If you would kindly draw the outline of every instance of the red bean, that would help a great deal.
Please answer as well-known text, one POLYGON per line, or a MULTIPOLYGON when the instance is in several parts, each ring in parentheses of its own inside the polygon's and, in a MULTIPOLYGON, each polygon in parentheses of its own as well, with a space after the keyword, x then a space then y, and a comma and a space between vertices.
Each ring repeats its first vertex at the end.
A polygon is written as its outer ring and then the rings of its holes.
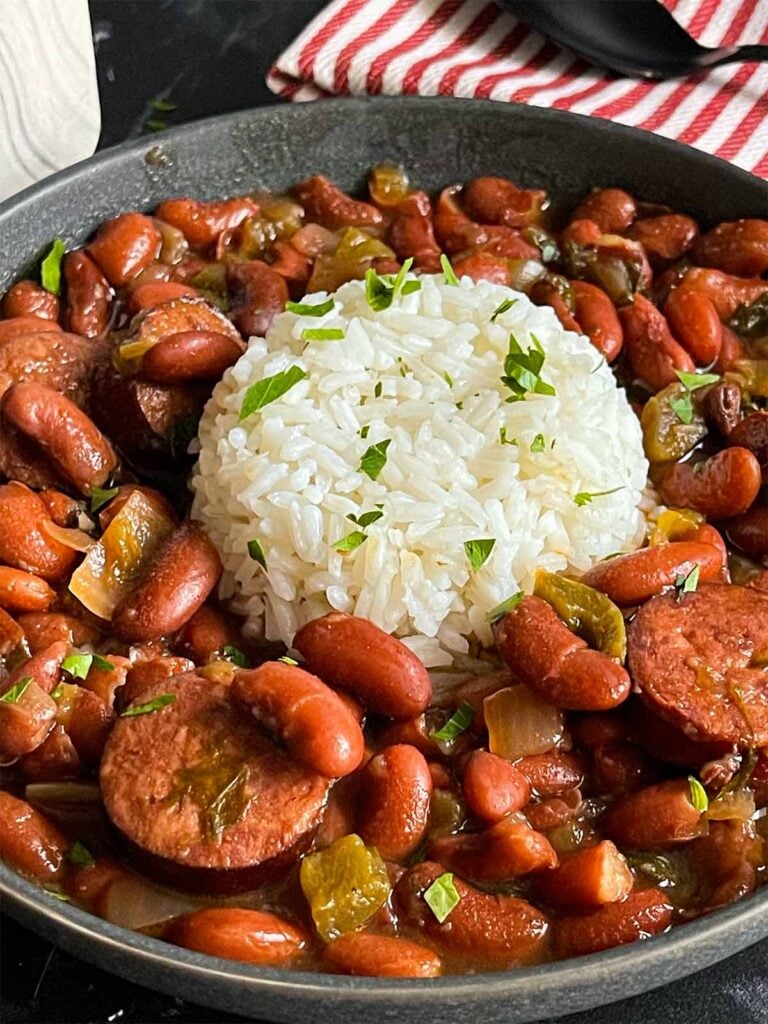
POLYGON ((130 881, 131 875, 119 864, 106 858, 97 858, 93 863, 78 869, 67 879, 66 886, 68 893, 79 903, 84 905, 95 914, 101 915, 105 899, 109 890, 114 883, 120 880, 130 881))
POLYGON ((151 218, 139 213, 128 212, 102 224, 96 237, 88 246, 88 251, 113 286, 120 286, 139 274, 158 254, 161 240, 160 235, 151 218))
POLYGON ((603 840, 595 845, 578 851, 566 857, 554 870, 544 873, 537 879, 538 889, 547 900, 571 910, 587 911, 622 900, 630 894, 633 886, 633 875, 624 857, 610 840, 603 840))
POLYGON ((474 179, 465 185, 462 195, 464 210, 469 217, 482 224, 498 224, 513 228, 525 227, 536 220, 544 204, 546 193, 540 190, 529 190, 520 188, 508 179, 497 177, 486 176, 474 179))
POLYGON ((757 497, 761 484, 761 465, 750 450, 740 447, 730 447, 695 466, 690 463, 677 463, 668 470, 660 482, 659 491, 663 501, 673 506, 692 508, 715 520, 730 518, 748 510, 757 497))
POLYGON ((590 220, 597 224, 602 233, 621 234, 633 223, 637 210, 635 200, 626 192, 616 187, 596 190, 579 204, 572 214, 572 220, 590 220))
POLYGON ((663 214, 658 216, 645 218, 635 221, 628 232, 630 238, 642 244, 651 262, 656 266, 663 266, 678 259, 688 251, 698 236, 698 226, 692 218, 679 214, 663 214))
POLYGON ((435 238, 429 196, 424 192, 413 192, 396 210, 389 225, 387 239, 400 262, 413 256, 415 270, 434 274, 439 271, 440 248, 435 238))
POLYGON ((425 711, 431 699, 431 684, 428 673, 421 662, 405 645, 370 622, 341 613, 334 612, 305 624, 294 637, 294 645, 317 675, 331 685, 347 689, 373 711, 396 718, 408 719, 425 711))
POLYGON ((658 780, 659 772, 642 749, 634 744, 625 743, 621 744, 601 746, 593 751, 593 780, 596 791, 602 794, 620 795, 640 789, 658 780))
POLYGON ((108 708, 113 708, 116 691, 126 684, 127 674, 132 665, 129 658, 114 654, 110 654, 105 660, 111 668, 105 665, 101 667, 94 662, 90 668, 82 686, 97 695, 108 708))
POLYGON ((179 229, 194 248, 203 249, 213 244, 224 231, 238 226, 248 217, 259 214, 259 205, 247 196, 230 199, 205 203, 189 198, 169 199, 162 203, 156 211, 158 218, 179 229))
POLYGON ((129 300, 129 305, 132 312, 136 313, 182 297, 195 298, 199 296, 197 289, 174 281, 155 281, 143 284, 132 291, 129 300))
POLYGON ((6 657, 22 644, 24 640, 24 631, 12 617, 0 607, 0 657, 6 657))
POLYGON ((135 701, 144 692, 156 683, 193 670, 195 667, 194 663, 185 658, 177 657, 156 657, 138 661, 128 670, 125 683, 117 693, 118 706, 123 709, 135 701))
POLYGON ((588 713, 572 717, 570 723, 571 730, 576 743, 590 750, 603 746, 621 743, 627 736, 627 723, 624 713, 620 712, 608 712, 588 713))
POLYGON ((512 272, 506 259, 483 252, 477 252, 454 262, 454 270, 457 277, 468 276, 475 281, 486 280, 499 285, 510 286, 512 279, 512 272))
POLYGON ((608 296, 601 288, 587 282, 575 280, 570 282, 574 300, 574 316, 581 331, 587 335, 592 343, 610 364, 619 356, 623 343, 623 330, 616 309, 608 296))
POLYGON ((34 750, 43 742, 53 725, 57 709, 55 701, 33 680, 22 684, 23 690, 15 701, 0 701, 0 761, 8 762, 34 750))
POLYGON ((51 537, 45 530, 45 522, 52 522, 46 508, 39 496, 22 484, 16 482, 0 485, 0 562, 25 570, 41 577, 49 582, 58 581, 67 576, 78 557, 77 552, 51 537))
POLYGON ((82 250, 76 250, 63 257, 63 273, 66 285, 66 323, 69 331, 87 338, 99 338, 106 332, 109 322, 112 291, 109 284, 93 260, 82 250))
POLYGON ((605 831, 618 845, 628 849, 652 850, 663 849, 694 839, 705 831, 706 825, 702 815, 692 803, 690 784, 687 779, 674 779, 654 785, 625 796, 607 812, 604 823, 605 831))
POLYGON ((401 860, 414 851, 423 838, 428 824, 432 783, 429 767, 424 757, 416 748, 403 744, 387 747, 368 762, 362 774, 362 790, 366 795, 359 831, 362 838, 377 849, 384 858, 390 860, 401 860))
POLYGON ((515 766, 528 780, 535 794, 544 798, 562 795, 581 786, 585 777, 585 767, 581 758, 577 755, 567 752, 554 751, 547 753, 528 755, 515 762, 515 766))
POLYGON ((731 317, 739 305, 753 302, 768 290, 768 282, 757 278, 746 279, 728 274, 718 270, 695 267, 687 271, 679 285, 677 290, 694 290, 706 293, 715 306, 721 321, 726 321, 731 317))
POLYGON ((629 943, 661 933, 671 925, 672 907, 666 895, 660 889, 649 889, 630 894, 624 901, 607 904, 600 909, 584 915, 559 918, 554 925, 554 947, 560 957, 581 956, 629 943))
POLYGON ((693 255, 696 262, 742 277, 758 277, 768 270, 768 220, 752 219, 742 219, 737 221, 721 223, 701 237, 694 247, 693 255))
POLYGON ((18 282, 9 288, 2 301, 2 315, 7 318, 22 317, 36 317, 57 322, 59 314, 59 301, 57 296, 48 291, 35 281, 26 279, 18 282))
POLYGON ((364 745, 363 734, 357 720, 337 694, 316 677, 299 667, 275 661, 265 663, 255 669, 236 672, 231 691, 259 722, 279 735, 294 756, 313 770, 330 778, 336 778, 352 773, 361 763, 364 745))
POLYGON ((722 346, 722 326, 715 307, 710 298, 704 293, 693 290, 683 292, 678 289, 671 292, 664 306, 664 313, 673 334, 698 366, 708 366, 716 362, 720 354, 722 346))
POLYGON ((74 780, 80 776, 82 767, 75 747, 69 735, 61 724, 56 724, 40 746, 19 760, 18 767, 23 779, 34 782, 74 780))
POLYGON ((486 751, 479 750, 474 752, 467 763, 463 779, 463 790, 468 807, 474 815, 484 821, 491 823, 499 821, 507 815, 519 810, 528 803, 531 793, 531 787, 528 780, 515 765, 504 759, 486 751))
POLYGON ((200 528, 191 523, 185 523, 166 540, 133 589, 120 602, 113 612, 112 627, 117 636, 128 642, 145 642, 176 631, 184 625, 206 600, 217 583, 221 572, 221 562, 216 549, 200 528))
POLYGON ((495 628, 496 643, 500 654, 515 674, 541 698, 560 707, 575 710, 607 710, 623 702, 629 694, 631 684, 626 671, 617 663, 598 651, 590 650, 584 641, 569 631, 548 603, 534 596, 526 596, 514 611, 507 613, 495 628))
POLYGON ((368 203, 354 200, 322 175, 315 175, 296 186, 295 193, 304 208, 306 219, 333 230, 351 226, 358 227, 377 227, 384 221, 381 212, 374 206, 368 203))
POLYGON ((19 616, 19 623, 24 631, 31 653, 36 654, 56 643, 63 642, 69 646, 80 647, 96 644, 102 636, 90 621, 67 614, 54 612, 31 612, 19 616))
POLYGON ((159 342, 145 354, 142 364, 142 373, 149 380, 163 384, 171 384, 189 380, 218 379, 229 366, 233 365, 244 351, 244 346, 228 336, 210 331, 200 331, 192 330, 170 335, 159 342))
POLYGON ((507 818, 478 833, 466 833, 438 838, 429 844, 428 857, 465 878, 483 882, 503 881, 554 868, 557 863, 557 855, 545 836, 531 828, 528 822, 507 818))
POLYGON ((195 664, 200 665, 207 664, 216 654, 220 655, 225 646, 237 647, 240 642, 239 633, 219 609, 209 605, 204 605, 185 623, 178 640, 178 645, 182 653, 190 657, 195 664))
POLYGON ((296 957, 307 944, 306 935, 296 926, 274 914, 263 911, 230 907, 215 907, 194 912, 174 921, 166 936, 169 941, 186 948, 209 955, 265 966, 280 965, 296 957))
POLYGON ((62 873, 65 854, 69 844, 63 835, 35 809, 29 804, 5 791, 0 791, 0 856, 18 871, 42 882, 55 880, 62 873))
POLYGON ((284 310, 289 294, 284 278, 273 270, 268 264, 258 260, 252 260, 236 263, 230 263, 227 267, 226 278, 231 300, 231 317, 238 330, 246 337, 264 335, 276 316, 284 310))
POLYGON ((728 521, 725 528, 729 541, 750 557, 756 559, 761 559, 768 556, 768 506, 755 505, 748 511, 728 521))
POLYGON ((70 528, 76 526, 81 507, 77 500, 53 488, 46 488, 38 493, 46 508, 50 517, 56 525, 66 528, 70 528))
POLYGON ((102 487, 117 467, 118 459, 110 443, 87 415, 65 396, 41 384, 19 383, 9 388, 2 397, 0 408, 4 417, 19 430, 34 441, 77 488, 87 495, 92 487, 102 487))
POLYGON ((761 467, 763 483, 768 483, 768 412, 753 412, 746 416, 735 425, 728 437, 729 444, 748 449, 755 456, 761 467))
POLYGON ((698 565, 700 572, 700 578, 703 582, 719 579, 722 571, 722 552, 711 544, 684 540, 649 547, 597 563, 582 579, 585 584, 603 592, 615 603, 622 607, 633 606, 644 602, 667 587, 674 585, 679 577, 686 576, 698 565))
POLYGON ((354 932, 342 936, 329 944, 324 951, 324 960, 335 973, 363 976, 384 977, 437 977, 443 972, 441 962, 436 953, 422 945, 401 938, 354 932))
POLYGON ((679 381, 675 371, 694 372, 695 364, 686 351, 672 335, 664 315, 644 297, 638 294, 631 305, 623 307, 618 313, 624 330, 624 341, 628 358, 633 372, 650 386, 653 391, 658 391, 670 384, 679 381))
POLYGON ((37 317, 24 316, 26 317, 16 317, 0 321, 0 344, 30 334, 36 334, 52 332, 61 332, 62 329, 59 324, 53 321, 37 317))
POLYGON ((67 654, 69 646, 66 642, 56 641, 49 646, 35 653, 28 659, 19 664, 11 673, 7 681, 8 687, 20 683, 27 678, 31 678, 39 687, 47 693, 51 693, 59 682, 61 668, 61 664, 67 654))
POLYGON ((13 613, 46 610, 56 597, 55 593, 42 578, 25 571, 4 566, 0 566, 0 607, 13 613))

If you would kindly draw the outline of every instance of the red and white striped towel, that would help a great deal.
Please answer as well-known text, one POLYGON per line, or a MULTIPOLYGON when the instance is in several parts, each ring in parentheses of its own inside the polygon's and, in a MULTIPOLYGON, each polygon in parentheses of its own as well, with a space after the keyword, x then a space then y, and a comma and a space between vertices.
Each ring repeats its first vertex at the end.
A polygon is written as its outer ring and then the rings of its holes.
MULTIPOLYGON (((340 94, 394 94, 449 95, 521 102, 589 114, 643 128, 691 144, 768 178, 768 64, 738 63, 660 83, 621 77, 595 67, 531 29, 489 0, 333 0, 278 59, 267 77, 270 90, 295 102, 340 94)), ((705 46, 768 42, 768 0, 661 0, 680 23, 705 46)))

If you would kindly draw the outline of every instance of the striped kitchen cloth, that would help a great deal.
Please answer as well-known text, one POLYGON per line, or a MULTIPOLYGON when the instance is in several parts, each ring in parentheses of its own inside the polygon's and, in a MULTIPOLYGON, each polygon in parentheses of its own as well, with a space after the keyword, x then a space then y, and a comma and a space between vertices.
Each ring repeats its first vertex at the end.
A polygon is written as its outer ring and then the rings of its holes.
MULTIPOLYGON (((622 77, 595 67, 531 29, 489 0, 332 0, 276 61, 266 80, 273 93, 297 101, 342 94, 392 94, 451 95, 528 103, 596 116, 660 133, 719 156, 768 179, 768 63, 736 63, 667 82, 652 82, 622 77)), ((768 42, 768 0, 660 0, 696 39, 709 46, 768 42)))

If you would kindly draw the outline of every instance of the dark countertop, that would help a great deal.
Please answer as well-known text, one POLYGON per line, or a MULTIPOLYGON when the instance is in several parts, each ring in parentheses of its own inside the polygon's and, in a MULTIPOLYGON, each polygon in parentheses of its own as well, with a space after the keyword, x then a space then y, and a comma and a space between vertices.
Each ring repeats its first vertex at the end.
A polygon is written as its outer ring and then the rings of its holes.
MULTIPOLYGON (((322 0, 114 0, 91 0, 103 114, 102 147, 141 133, 148 118, 161 118, 172 124, 275 101, 263 81, 273 59, 324 4, 322 0), (148 100, 161 96, 178 105, 173 112, 152 114, 148 100)), ((246 1019, 159 995, 79 961, 3 916, 0 931, 0 1015, 5 1024, 149 1024, 156 1021, 189 1024, 242 1021, 246 1019)), ((558 1024, 764 1024, 768 1021, 768 941, 678 983, 598 1010, 558 1019, 558 1024)))

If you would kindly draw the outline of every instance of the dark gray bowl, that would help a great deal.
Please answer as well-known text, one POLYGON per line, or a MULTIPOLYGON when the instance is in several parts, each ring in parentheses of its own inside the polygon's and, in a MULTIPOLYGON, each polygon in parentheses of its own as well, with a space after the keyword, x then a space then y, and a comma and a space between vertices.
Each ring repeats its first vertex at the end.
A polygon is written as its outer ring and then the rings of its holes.
MULTIPOLYGON (((81 243, 104 219, 127 209, 151 209, 167 196, 221 197, 261 186, 280 188, 320 170, 347 188, 359 187, 370 165, 387 158, 405 163, 417 185, 430 188, 482 174, 505 174, 525 185, 547 186, 561 204, 573 203, 593 186, 619 185, 643 198, 689 212, 706 224, 744 216, 765 217, 768 213, 768 184, 723 162, 656 136, 601 121, 555 111, 473 100, 399 98, 337 101, 291 107, 273 107, 214 119, 119 147, 51 178, 0 206, 0 289, 33 264, 54 237, 61 236, 71 245, 81 243)), ((357 979, 251 967, 192 953, 114 926, 48 896, 0 864, 0 887, 6 909, 19 921, 95 964, 158 990, 225 1010, 281 1022, 373 1021, 430 1024, 458 1018, 483 1022, 526 1022, 583 1009, 634 995, 704 968, 768 935, 768 888, 724 910, 646 942, 581 959, 498 974, 415 981, 357 979)))

